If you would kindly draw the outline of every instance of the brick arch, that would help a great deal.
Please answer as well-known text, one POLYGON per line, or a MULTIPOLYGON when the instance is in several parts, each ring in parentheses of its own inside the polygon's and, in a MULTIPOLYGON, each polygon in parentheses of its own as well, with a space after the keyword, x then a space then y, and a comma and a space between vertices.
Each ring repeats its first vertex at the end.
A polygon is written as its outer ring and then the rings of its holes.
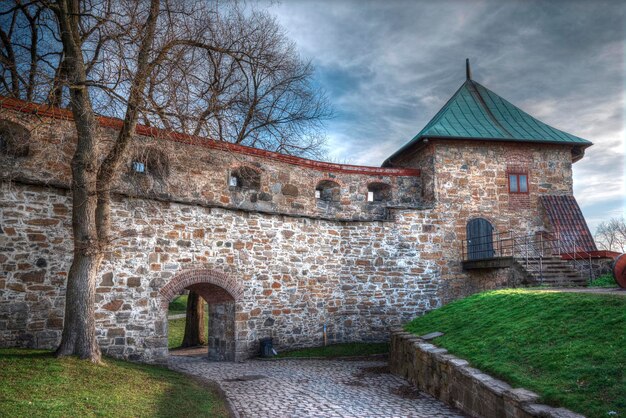
POLYGON ((174 276, 159 292, 161 299, 161 303, 165 310, 170 301, 184 289, 189 288, 196 291, 209 303, 215 303, 233 301, 239 301, 243 295, 243 287, 232 277, 228 274, 208 269, 194 269, 183 271, 174 276))

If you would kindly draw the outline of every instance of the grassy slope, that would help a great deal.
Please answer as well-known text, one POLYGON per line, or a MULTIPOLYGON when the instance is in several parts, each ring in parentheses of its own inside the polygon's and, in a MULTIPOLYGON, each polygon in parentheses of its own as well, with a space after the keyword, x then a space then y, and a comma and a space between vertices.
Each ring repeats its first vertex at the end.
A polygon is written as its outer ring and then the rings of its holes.
POLYGON ((73 358, 55 359, 48 351, 17 349, 0 349, 0 416, 47 417, 79 416, 136 417, 176 417, 199 416, 222 417, 228 416, 224 403, 215 392, 186 376, 161 367, 142 365, 108 359, 101 366, 73 358))
POLYGON ((388 343, 346 343, 344 344, 338 344, 321 347, 308 348, 285 352, 278 355, 279 358, 312 357, 326 357, 331 358, 335 357, 356 356, 363 356, 375 354, 389 353, 389 347, 388 343))
POLYGON ((420 335, 438 330, 447 334, 436 339, 435 344, 446 348, 452 353, 470 361, 472 365, 507 381, 515 387, 523 387, 536 391, 546 403, 566 407, 591 417, 605 417, 610 410, 622 416, 626 413, 626 384, 624 373, 626 362, 626 297, 569 293, 556 293, 522 290, 503 290, 482 293, 450 304, 412 321, 405 329, 420 335))

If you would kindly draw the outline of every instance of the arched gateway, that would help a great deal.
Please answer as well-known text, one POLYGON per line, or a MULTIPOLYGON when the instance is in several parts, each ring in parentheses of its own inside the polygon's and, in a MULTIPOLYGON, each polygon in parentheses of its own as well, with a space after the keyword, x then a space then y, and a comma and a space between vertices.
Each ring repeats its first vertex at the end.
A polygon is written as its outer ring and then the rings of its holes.
POLYGON ((184 289, 192 290, 196 292, 207 302, 209 310, 208 356, 211 360, 223 361, 232 361, 236 360, 237 347, 235 318, 236 302, 240 300, 243 294, 243 288, 235 279, 226 274, 207 269, 196 269, 182 271, 171 279, 160 291, 161 306, 163 311, 167 312, 169 302, 184 289))

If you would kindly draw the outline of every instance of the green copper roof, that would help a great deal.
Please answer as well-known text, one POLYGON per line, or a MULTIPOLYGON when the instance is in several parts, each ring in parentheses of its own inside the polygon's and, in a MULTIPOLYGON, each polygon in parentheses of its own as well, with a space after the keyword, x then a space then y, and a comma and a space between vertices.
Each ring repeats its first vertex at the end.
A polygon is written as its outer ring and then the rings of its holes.
POLYGON ((422 130, 407 144, 386 160, 384 164, 414 144, 425 138, 450 138, 523 142, 552 143, 557 144, 591 146, 591 142, 552 127, 536 119, 480 84, 468 78, 464 83, 444 106, 422 130))

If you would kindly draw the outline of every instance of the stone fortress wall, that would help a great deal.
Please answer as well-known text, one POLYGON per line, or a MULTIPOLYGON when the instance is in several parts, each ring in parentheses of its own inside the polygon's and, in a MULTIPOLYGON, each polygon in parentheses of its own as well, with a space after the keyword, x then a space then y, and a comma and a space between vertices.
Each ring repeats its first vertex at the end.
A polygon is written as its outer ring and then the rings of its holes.
MULTIPOLYGON (((571 193, 571 149, 561 146, 433 142, 418 155, 409 156, 396 168, 363 167, 323 163, 179 135, 166 135, 142 126, 116 185, 113 209, 115 248, 104 260, 97 286, 97 321, 99 342, 107 355, 147 362, 162 362, 167 355, 167 304, 182 288, 196 288, 209 303, 213 318, 226 318, 216 339, 216 347, 226 344, 235 353, 222 359, 242 359, 257 353, 259 338, 272 337, 278 350, 321 344, 324 324, 330 342, 388 340, 389 329, 453 299, 478 291, 507 284, 504 277, 461 270, 460 245, 468 218, 487 217, 495 227, 531 232, 545 227, 537 197, 543 193, 571 193), (512 199, 506 192, 507 165, 523 163, 531 170, 529 195, 512 199), (143 162, 146 173, 133 172, 133 162, 143 162), (376 199, 368 202, 368 190, 376 199), (237 187, 229 178, 237 177, 237 187)), ((72 254, 69 163, 75 142, 74 129, 68 113, 20 103, 0 110, 1 129, 25 129, 29 138, 27 155, 0 155, 0 269, 0 345, 52 348, 59 342, 63 321, 64 285, 72 254)), ((116 133, 116 120, 102 118, 100 134, 106 147, 116 133)))
MULTIPOLYGON (((113 209, 115 248, 103 264, 97 290, 98 339, 106 354, 145 361, 160 361, 167 353, 166 304, 173 295, 161 293, 169 283, 181 281, 190 272, 201 271, 195 285, 207 283, 228 292, 213 303, 233 303, 238 358, 256 352, 259 338, 273 336, 278 349, 318 344, 325 323, 330 341, 385 340, 389 323, 397 324, 440 305, 433 279, 437 264, 429 256, 435 241, 432 210, 422 210, 419 170, 358 167, 315 162, 245 149, 222 149, 193 138, 167 138, 146 135, 137 137, 115 189, 117 193, 113 209), (260 174, 256 184, 245 187, 228 186, 229 175, 243 167, 260 174), (315 198, 315 190, 321 181, 338 185, 339 189, 326 200, 315 198), (387 185, 382 200, 367 202, 368 185, 387 185), (147 174, 132 171, 132 161, 145 161, 147 174), (160 164, 159 171, 151 172, 153 160, 160 164), (196 140, 192 145, 182 140, 196 140)), ((18 157, 3 155, 1 206, 2 226, 0 263, 5 273, 0 282, 0 328, 3 344, 54 348, 62 330, 64 284, 72 253, 71 232, 70 162, 75 139, 72 121, 4 109, 1 117, 11 128, 15 123, 29 131, 29 155, 18 157)), ((117 132, 105 125, 100 132, 104 143, 117 132)), ((244 184, 252 175, 240 178, 244 184)))

